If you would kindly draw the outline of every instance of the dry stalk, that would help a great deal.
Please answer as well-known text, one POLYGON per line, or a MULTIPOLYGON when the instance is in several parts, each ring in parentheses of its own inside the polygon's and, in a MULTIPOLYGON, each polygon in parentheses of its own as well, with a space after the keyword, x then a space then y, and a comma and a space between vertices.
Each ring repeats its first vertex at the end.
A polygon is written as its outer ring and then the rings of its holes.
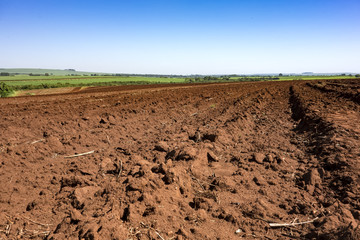
POLYGON ((32 235, 33 236, 38 236, 42 235, 47 236, 50 234, 50 231, 44 231, 34 230, 30 230, 24 229, 26 235, 26 233, 28 233, 32 235))
POLYGON ((95 152, 94 150, 91 151, 79 154, 76 154, 63 157, 65 158, 70 158, 82 156, 91 154, 95 152))
POLYGON ((44 140, 45 139, 41 139, 34 141, 29 144, 34 144, 39 142, 43 142, 44 140))
POLYGON ((24 219, 33 224, 40 226, 38 230, 33 230, 29 229, 29 230, 24 228, 19 230, 18 232, 18 236, 25 236, 30 237, 43 236, 45 237, 49 235, 50 233, 50 226, 54 224, 46 224, 38 222, 26 217, 22 216, 20 216, 24 219), (47 230, 43 229, 40 228, 45 227, 46 229, 47 230))
POLYGON ((270 227, 289 227, 293 226, 306 224, 311 223, 317 220, 319 218, 317 217, 311 220, 297 223, 293 221, 292 223, 269 223, 270 227))
POLYGON ((40 223, 26 217, 22 217, 25 219, 33 223, 41 226, 48 227, 54 224, 46 224, 40 223))
POLYGON ((189 169, 189 173, 192 179, 194 180, 199 184, 203 191, 207 191, 206 190, 200 182, 192 173, 191 169, 189 169))
POLYGON ((161 240, 165 240, 159 233, 157 230, 149 226, 142 222, 139 223, 143 226, 143 227, 154 231, 161 240))
POLYGON ((119 159, 120 164, 119 171, 117 178, 119 178, 122 172, 123 164, 124 163, 120 160, 119 159))
POLYGON ((155 232, 161 240, 165 240, 156 230, 155 232))
POLYGON ((205 189, 197 178, 194 178, 194 179, 200 186, 203 190, 203 191, 207 191, 205 189))
POLYGON ((6 230, 5 234, 8 236, 10 234, 11 228, 12 225, 10 224, 6 226, 6 230))

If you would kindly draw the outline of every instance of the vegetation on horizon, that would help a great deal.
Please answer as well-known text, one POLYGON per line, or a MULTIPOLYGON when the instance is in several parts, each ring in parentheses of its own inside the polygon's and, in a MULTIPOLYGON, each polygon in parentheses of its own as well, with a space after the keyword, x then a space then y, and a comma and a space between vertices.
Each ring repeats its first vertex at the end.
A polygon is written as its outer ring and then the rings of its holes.
POLYGON ((129 85, 142 84, 187 83, 201 83, 224 82, 261 81, 278 81, 301 80, 312 80, 348 78, 359 78, 360 74, 352 75, 344 75, 346 74, 331 76, 296 75, 288 75, 280 74, 276 76, 261 76, 235 75, 213 76, 174 77, 165 75, 156 77, 152 76, 120 76, 91 74, 91 76, 85 75, 61 75, 57 76, 48 74, 38 75, 31 74, 25 75, 11 75, 4 72, 0 72, 0 82, 3 82, 1 86, 1 97, 8 96, 15 91, 38 89, 69 87, 100 86, 129 85))
POLYGON ((37 77, 31 76, 9 76, 7 77, 0 77, 0 81, 4 82, 15 90, 26 90, 37 89, 50 88, 71 87, 94 86, 110 86, 119 85, 142 84, 149 84, 172 83, 183 83, 185 82, 183 78, 157 78, 135 77, 127 77, 89 76, 51 76, 47 77, 41 76, 37 77))

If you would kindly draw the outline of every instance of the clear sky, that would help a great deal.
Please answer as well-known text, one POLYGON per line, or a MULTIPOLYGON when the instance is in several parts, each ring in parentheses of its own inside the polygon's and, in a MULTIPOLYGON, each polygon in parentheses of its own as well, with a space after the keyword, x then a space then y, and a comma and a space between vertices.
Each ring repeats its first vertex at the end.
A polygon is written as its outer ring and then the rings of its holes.
POLYGON ((56 69, 73 68, 86 71, 125 73, 200 74, 300 73, 305 71, 318 72, 360 72, 360 0, 125 0, 0 0, 0 68, 49 68, 56 69))

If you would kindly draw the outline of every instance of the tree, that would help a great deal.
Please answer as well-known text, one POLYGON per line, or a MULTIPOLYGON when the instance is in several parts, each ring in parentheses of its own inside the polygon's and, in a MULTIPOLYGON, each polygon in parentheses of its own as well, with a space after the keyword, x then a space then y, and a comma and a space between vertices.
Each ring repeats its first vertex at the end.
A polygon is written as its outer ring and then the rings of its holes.
POLYGON ((356 74, 355 77, 358 78, 360 77, 360 74, 356 74))
POLYGON ((281 73, 280 72, 279 77, 282 77, 284 75, 281 73))
POLYGON ((10 76, 10 73, 6 72, 2 72, 1 71, 0 76, 10 76))
POLYGON ((2 82, 0 82, 0 97, 6 97, 13 93, 13 91, 12 87, 9 86, 2 82))

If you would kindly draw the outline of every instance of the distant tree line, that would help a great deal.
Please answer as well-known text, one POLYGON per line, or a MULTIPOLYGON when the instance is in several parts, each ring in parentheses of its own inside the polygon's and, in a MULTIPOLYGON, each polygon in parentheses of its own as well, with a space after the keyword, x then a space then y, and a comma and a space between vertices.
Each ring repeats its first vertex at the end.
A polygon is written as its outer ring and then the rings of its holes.
POLYGON ((48 73, 40 74, 36 74, 30 73, 29 76, 48 76, 53 75, 51 72, 50 74, 48 73))
POLYGON ((279 77, 267 76, 258 77, 238 76, 234 77, 226 76, 222 76, 218 77, 214 76, 204 76, 206 77, 202 77, 188 78, 190 77, 185 78, 185 81, 188 82, 192 83, 201 82, 225 82, 248 81, 262 81, 277 80, 281 79, 279 77))

